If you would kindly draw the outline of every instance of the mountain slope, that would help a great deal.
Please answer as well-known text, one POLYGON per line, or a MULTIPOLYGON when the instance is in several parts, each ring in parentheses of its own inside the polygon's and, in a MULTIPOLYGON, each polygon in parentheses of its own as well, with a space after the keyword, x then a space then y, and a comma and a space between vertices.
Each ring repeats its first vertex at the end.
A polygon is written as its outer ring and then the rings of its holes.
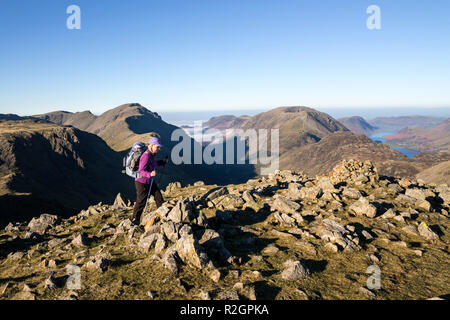
POLYGON ((405 128, 394 134, 388 135, 383 137, 390 144, 402 147, 425 152, 429 152, 450 151, 450 118, 449 118, 434 128, 428 129, 409 127, 405 128))
MULTIPOLYGON (((163 147, 158 154, 158 158, 162 158, 166 155, 170 156, 173 148, 181 141, 186 141, 193 151, 199 144, 187 135, 184 130, 165 122, 157 113, 151 111, 137 103, 122 105, 107 111, 99 116, 93 115, 89 112, 77 113, 57 112, 36 116, 53 121, 59 124, 69 124, 99 136, 113 149, 120 152, 121 156, 125 156, 127 152, 135 142, 140 141, 147 143, 155 133, 160 136, 163 147), (179 140, 172 141, 171 137, 174 131, 179 129, 179 140)), ((164 174, 158 176, 158 184, 163 188, 170 182, 179 181, 184 185, 200 180, 209 183, 223 184, 242 181, 255 175, 253 165, 240 166, 236 168, 232 165, 216 165, 194 164, 194 154, 192 151, 190 164, 174 165, 171 161, 166 167, 157 169, 164 174)))
POLYGON ((436 126, 445 121, 445 118, 426 116, 410 116, 388 117, 378 117, 367 121, 369 124, 380 129, 380 131, 397 131, 403 128, 408 127, 427 128, 431 128, 436 126))
POLYGON ((431 167, 424 170, 417 174, 417 179, 420 179, 424 181, 429 184, 431 183, 440 184, 445 184, 450 185, 450 159, 449 161, 443 162, 431 167))
POLYGON ((358 116, 352 116, 354 117, 349 117, 336 119, 340 122, 347 128, 351 131, 356 134, 364 134, 368 136, 374 133, 378 130, 378 128, 371 125, 363 118, 358 116))
POLYGON ((49 211, 64 215, 73 213, 81 208, 100 201, 112 202, 119 191, 130 199, 133 195, 133 185, 127 177, 121 173, 121 156, 109 148, 103 140, 92 134, 70 127, 62 126, 39 120, 0 121, 0 176, 2 177, 0 187, 0 205, 2 214, 0 219, 20 219, 49 211))
POLYGON ((323 174, 329 171, 342 160, 350 158, 362 161, 370 160, 376 164, 380 170, 381 174, 400 176, 414 176, 418 171, 415 162, 410 160, 404 155, 398 151, 392 149, 388 146, 380 143, 375 142, 363 135, 356 135, 350 132, 335 132, 325 137, 318 142, 295 148, 280 156, 280 168, 291 170, 300 170, 312 176, 316 175, 323 174), (385 164, 389 161, 389 165, 385 164))
POLYGON ((203 123, 204 126, 210 128, 214 128, 220 130, 224 130, 233 128, 237 128, 241 127, 244 123, 250 119, 252 117, 244 115, 237 117, 233 115, 223 115, 221 116, 213 117, 208 120, 207 122, 203 123))

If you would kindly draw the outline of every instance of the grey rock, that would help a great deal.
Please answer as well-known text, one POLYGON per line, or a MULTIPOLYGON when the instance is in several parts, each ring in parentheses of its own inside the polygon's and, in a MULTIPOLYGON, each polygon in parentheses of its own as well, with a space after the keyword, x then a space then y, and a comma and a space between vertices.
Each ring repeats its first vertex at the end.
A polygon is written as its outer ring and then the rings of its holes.
POLYGON ((152 247, 156 242, 158 238, 159 233, 154 233, 149 235, 143 234, 141 237, 139 243, 138 241, 138 246, 141 251, 146 252, 150 251, 152 247))
POLYGON ((429 240, 438 240, 439 238, 439 236, 434 232, 423 222, 419 224, 418 229, 419 234, 423 237, 429 240))
POLYGON ((72 240, 71 244, 78 247, 83 246, 87 246, 88 244, 88 239, 87 235, 83 232, 81 232, 72 240))
POLYGON ((178 257, 176 247, 175 245, 167 249, 162 258, 162 262, 166 268, 167 268, 175 274, 179 273, 178 272, 178 268, 177 261, 178 257))
POLYGON ((318 227, 317 232, 320 238, 326 241, 338 244, 346 251, 354 251, 360 249, 359 245, 354 242, 351 238, 349 231, 345 229, 342 225, 335 221, 330 219, 324 219, 318 227))
POLYGON ((301 205, 282 196, 278 196, 275 200, 271 206, 274 210, 279 211, 283 213, 293 213, 300 209, 301 205))
POLYGON ((112 264, 111 257, 109 254, 101 254, 94 257, 85 264, 84 266, 86 269, 99 271, 102 272, 106 271, 109 266, 112 264))
POLYGON ((305 266, 299 261, 288 260, 283 264, 286 268, 282 273, 281 275, 284 280, 290 280, 292 281, 309 276, 310 272, 306 266, 305 266))
POLYGON ((54 227, 57 223, 59 223, 60 219, 58 216, 54 215, 47 214, 43 214, 38 218, 33 218, 28 225, 30 232, 34 232, 38 234, 43 235, 50 229, 54 227))
POLYGON ((239 296, 237 292, 234 290, 228 290, 230 291, 225 291, 221 292, 217 295, 217 299, 222 300, 239 300, 239 296))
POLYGON ((370 203, 368 199, 361 197, 358 201, 354 202, 349 208, 349 210, 359 216, 365 215, 366 216, 372 218, 376 216, 377 210, 375 206, 370 203))

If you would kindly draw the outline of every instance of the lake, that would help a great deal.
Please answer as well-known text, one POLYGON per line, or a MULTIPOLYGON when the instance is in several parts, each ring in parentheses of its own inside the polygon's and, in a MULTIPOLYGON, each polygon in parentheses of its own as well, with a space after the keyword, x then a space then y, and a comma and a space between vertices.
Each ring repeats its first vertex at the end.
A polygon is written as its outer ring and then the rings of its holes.
MULTIPOLYGON (((384 132, 380 132, 373 135, 369 136, 370 139, 376 142, 385 143, 387 139, 383 139, 382 137, 388 135, 396 133, 398 131, 386 131, 384 132)), ((421 153, 420 151, 404 148, 392 147, 391 145, 391 148, 400 152, 407 156, 407 157, 412 158, 417 154, 421 153)))

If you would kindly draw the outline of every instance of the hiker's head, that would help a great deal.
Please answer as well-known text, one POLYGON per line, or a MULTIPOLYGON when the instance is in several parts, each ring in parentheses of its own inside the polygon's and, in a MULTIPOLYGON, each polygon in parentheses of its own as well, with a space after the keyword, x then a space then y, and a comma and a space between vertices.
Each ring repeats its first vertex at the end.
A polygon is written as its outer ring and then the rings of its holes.
POLYGON ((149 148, 150 152, 155 153, 157 153, 162 146, 158 138, 156 137, 152 137, 149 142, 149 148))

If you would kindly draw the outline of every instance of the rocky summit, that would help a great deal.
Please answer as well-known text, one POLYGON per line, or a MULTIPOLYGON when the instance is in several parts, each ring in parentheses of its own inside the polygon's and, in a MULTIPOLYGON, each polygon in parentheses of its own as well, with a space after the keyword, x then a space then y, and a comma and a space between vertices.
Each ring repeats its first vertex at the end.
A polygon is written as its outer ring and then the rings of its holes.
POLYGON ((113 205, 94 205, 67 219, 46 213, 26 223, 11 223, 0 231, 0 299, 247 299, 428 299, 446 295, 450 292, 449 223, 450 189, 448 185, 427 184, 419 180, 382 176, 370 161, 344 160, 326 175, 311 177, 299 172, 285 170, 241 184, 221 186, 197 183, 183 187, 178 183, 170 183, 163 194, 166 201, 158 210, 151 199, 149 211, 142 216, 139 227, 130 222, 133 204, 118 195, 113 205), (379 286, 373 286, 374 275, 378 277, 379 286))

